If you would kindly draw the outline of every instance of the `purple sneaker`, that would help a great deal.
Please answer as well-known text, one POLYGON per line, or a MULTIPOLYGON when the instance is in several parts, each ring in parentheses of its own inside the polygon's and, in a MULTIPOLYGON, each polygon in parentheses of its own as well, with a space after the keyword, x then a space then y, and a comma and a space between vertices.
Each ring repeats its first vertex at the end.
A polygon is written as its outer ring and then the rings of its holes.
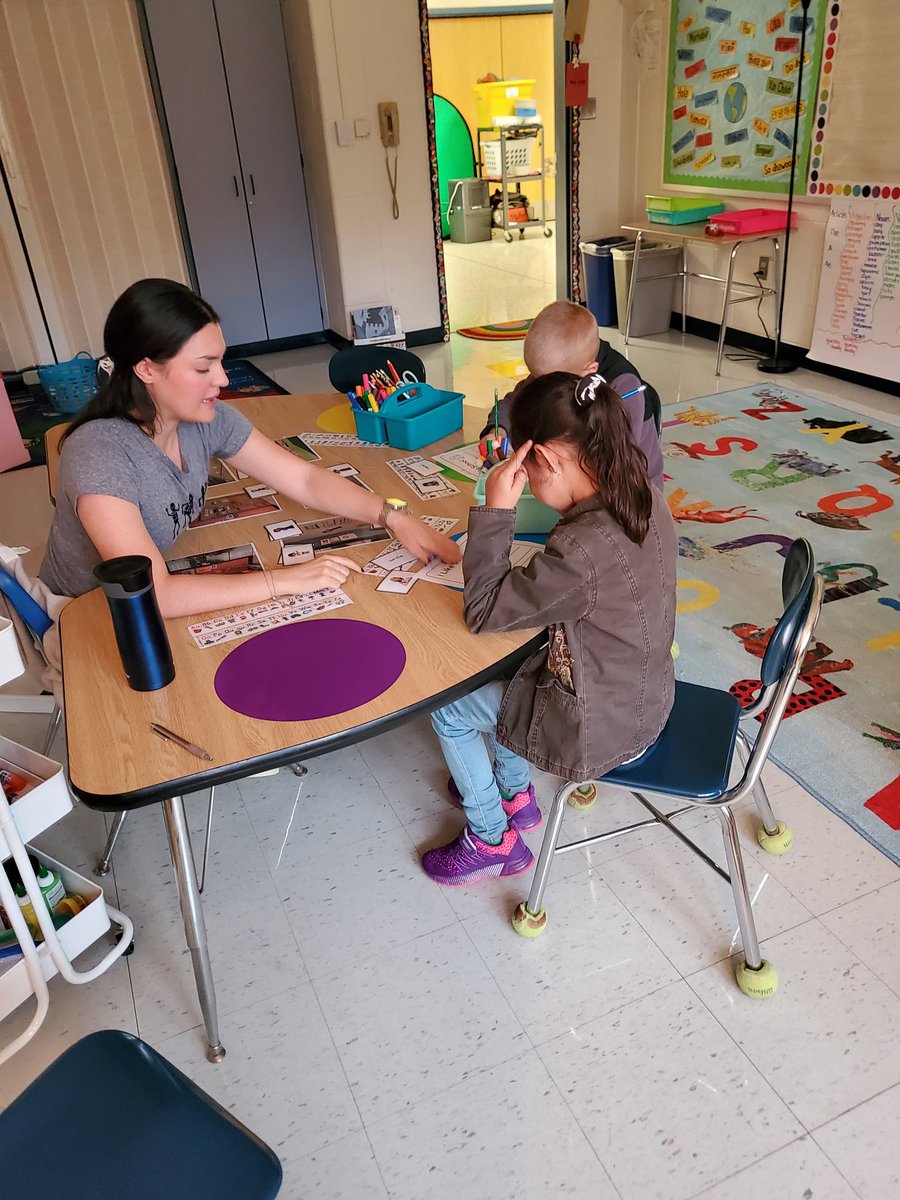
MULTIPOLYGON (((522 832, 538 828, 542 822, 542 813, 537 803, 533 784, 529 784, 527 791, 518 793, 510 800, 501 799, 502 806, 512 828, 522 832)), ((448 778, 447 787, 449 797, 454 806, 462 808, 462 797, 452 776, 448 778)))
POLYGON ((465 827, 459 836, 447 845, 427 851, 422 857, 422 865, 427 875, 441 885, 455 886, 468 884, 492 877, 516 875, 530 868, 534 861, 533 855, 516 829, 511 828, 506 831, 499 845, 493 846, 483 841, 465 827))

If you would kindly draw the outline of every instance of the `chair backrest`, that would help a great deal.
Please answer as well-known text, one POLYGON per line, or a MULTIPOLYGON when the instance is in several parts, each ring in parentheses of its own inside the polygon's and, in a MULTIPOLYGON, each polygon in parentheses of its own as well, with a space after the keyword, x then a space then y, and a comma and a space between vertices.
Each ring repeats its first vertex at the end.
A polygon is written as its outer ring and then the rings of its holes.
POLYGON ((352 346, 339 351, 330 359, 328 366, 330 383, 335 390, 346 393, 361 383, 363 373, 367 374, 374 370, 388 370, 387 363, 392 363, 401 378, 407 370, 420 382, 426 382, 425 368, 421 358, 405 349, 373 346, 352 346))
POLYGON ((5 567, 0 566, 0 590, 6 597, 10 605, 39 642, 54 622, 39 603, 32 598, 5 567))
POLYGON ((47 1195, 83 1200, 103 1195, 139 1200, 158 1200, 160 1196, 191 1197, 195 1200, 273 1200, 280 1188, 283 1169, 271 1149, 149 1045, 125 1031, 102 1030, 81 1039, 55 1060, 0 1116, 0 1174, 3 1196, 47 1195))
POLYGON ((815 561, 810 542, 801 538, 794 541, 788 551, 782 574, 782 592, 784 611, 770 638, 762 661, 761 678, 764 688, 773 685, 781 678, 798 630, 802 625, 810 600, 815 572, 815 561))

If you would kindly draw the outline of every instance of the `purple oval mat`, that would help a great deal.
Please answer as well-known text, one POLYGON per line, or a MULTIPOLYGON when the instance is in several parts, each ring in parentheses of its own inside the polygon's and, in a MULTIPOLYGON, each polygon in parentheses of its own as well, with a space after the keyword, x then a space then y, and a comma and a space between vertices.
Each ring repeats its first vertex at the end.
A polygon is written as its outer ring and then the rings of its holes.
POLYGON ((338 618, 314 619, 275 628, 254 637, 235 648, 220 665, 215 675, 215 690, 221 701, 234 711, 254 718, 276 721, 299 721, 319 719, 348 711, 378 697, 394 683, 404 669, 407 654, 398 637, 380 627, 367 622, 338 618))

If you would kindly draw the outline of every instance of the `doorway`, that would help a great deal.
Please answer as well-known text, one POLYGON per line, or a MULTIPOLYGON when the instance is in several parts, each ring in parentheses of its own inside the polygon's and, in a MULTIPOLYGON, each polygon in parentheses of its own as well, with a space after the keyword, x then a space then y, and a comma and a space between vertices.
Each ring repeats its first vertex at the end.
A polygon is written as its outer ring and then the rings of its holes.
POLYGON ((442 252, 437 256, 446 292, 449 331, 529 320, 557 296, 558 256, 566 250, 557 237, 557 161, 562 163, 556 142, 556 104, 553 3, 459 3, 452 0, 420 0, 430 46, 431 78, 435 109, 433 152, 436 158, 441 212, 442 252))

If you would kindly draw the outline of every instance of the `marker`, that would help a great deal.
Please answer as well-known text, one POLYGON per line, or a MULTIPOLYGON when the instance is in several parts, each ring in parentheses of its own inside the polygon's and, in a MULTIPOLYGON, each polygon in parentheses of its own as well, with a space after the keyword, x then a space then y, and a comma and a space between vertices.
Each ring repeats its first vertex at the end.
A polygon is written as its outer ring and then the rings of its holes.
POLYGON ((509 456, 509 438, 502 438, 501 449, 504 459, 509 456))
POLYGON ((362 381, 364 389, 367 393, 371 390, 371 388, 368 374, 363 373, 362 377, 362 381))

